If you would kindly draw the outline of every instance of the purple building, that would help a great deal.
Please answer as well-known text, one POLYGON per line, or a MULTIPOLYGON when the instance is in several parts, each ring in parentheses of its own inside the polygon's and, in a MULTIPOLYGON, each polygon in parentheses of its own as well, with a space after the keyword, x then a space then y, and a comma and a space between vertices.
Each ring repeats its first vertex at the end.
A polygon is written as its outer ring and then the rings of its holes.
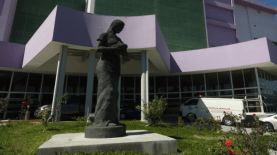
POLYGON ((195 0, 188 2, 173 2, 152 0, 140 2, 133 0, 126 2, 122 0, 113 1, 109 0, 78 0, 71 3, 50 2, 41 0, 34 1, 20 0, 0 0, 0 99, 9 98, 9 103, 6 110, 0 113, 0 118, 16 118, 24 100, 31 94, 34 101, 30 109, 32 119, 34 110, 40 106, 45 105, 57 106, 57 98, 67 91, 70 99, 68 109, 75 106, 72 112, 87 116, 95 110, 97 91, 96 66, 101 54, 96 52, 96 40, 102 32, 106 32, 112 21, 116 19, 122 20, 125 24, 124 30, 118 35, 128 47, 130 61, 121 61, 120 96, 117 107, 134 107, 138 105, 142 105, 142 101, 148 102, 163 95, 167 98, 168 105, 163 115, 178 115, 180 110, 180 104, 191 98, 202 96, 216 98, 233 98, 246 99, 245 108, 247 115, 255 114, 260 116, 276 112, 277 100, 277 57, 277 25, 276 21, 277 7, 253 0, 195 0))

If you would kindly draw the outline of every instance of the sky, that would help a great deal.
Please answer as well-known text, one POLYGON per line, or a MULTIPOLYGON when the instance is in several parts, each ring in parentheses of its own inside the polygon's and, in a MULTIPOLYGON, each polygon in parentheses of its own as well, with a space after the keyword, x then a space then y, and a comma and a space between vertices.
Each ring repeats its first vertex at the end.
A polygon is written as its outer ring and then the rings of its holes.
MULTIPOLYGON (((258 1, 266 3, 273 6, 277 7, 277 0, 256 0, 258 1)), ((277 19, 277 14, 276 16, 276 21, 277 19)))

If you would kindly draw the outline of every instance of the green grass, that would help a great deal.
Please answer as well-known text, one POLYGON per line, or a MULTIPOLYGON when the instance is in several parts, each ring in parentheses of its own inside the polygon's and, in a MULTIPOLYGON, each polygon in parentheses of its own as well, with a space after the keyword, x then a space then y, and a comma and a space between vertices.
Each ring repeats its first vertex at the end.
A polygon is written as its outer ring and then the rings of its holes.
MULTIPOLYGON (((44 128, 41 123, 34 123, 24 122, 22 123, 13 123, 12 127, 7 127, 6 125, 0 126, 0 155, 5 154, 9 155, 14 154, 31 155, 37 153, 37 149, 45 142, 50 139, 54 135, 58 134, 73 133, 84 133, 85 127, 90 125, 93 123, 77 122, 64 122, 56 123, 51 126, 52 122, 48 127, 46 132, 42 132, 44 128)), ((202 128, 200 135, 197 135, 199 130, 194 127, 188 126, 183 127, 175 126, 171 124, 162 123, 162 126, 157 127, 151 126, 145 126, 148 124, 138 121, 120 121, 120 123, 126 124, 127 130, 146 130, 152 132, 158 133, 172 138, 177 139, 177 144, 178 154, 213 154, 207 152, 207 146, 205 149, 204 145, 220 146, 220 142, 218 140, 221 134, 206 128, 202 128)), ((102 153, 98 151, 93 153, 78 153, 81 154, 144 154, 139 152, 133 151, 128 151, 116 152, 110 151, 107 153, 102 153)), ((271 139, 273 142, 272 136, 262 136, 259 138, 259 142, 266 142, 266 139, 271 139)), ((232 134, 223 132, 223 136, 224 135, 230 136, 229 140, 236 141, 232 134)), ((235 152, 239 151, 238 147, 233 143, 235 147, 235 152)), ((70 154, 69 152, 64 154, 70 154)))

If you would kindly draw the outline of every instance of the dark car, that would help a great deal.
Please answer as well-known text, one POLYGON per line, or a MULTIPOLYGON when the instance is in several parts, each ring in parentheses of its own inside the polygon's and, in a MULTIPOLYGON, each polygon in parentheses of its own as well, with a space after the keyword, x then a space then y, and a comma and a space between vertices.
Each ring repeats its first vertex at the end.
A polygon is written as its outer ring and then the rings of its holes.
POLYGON ((131 107, 127 108, 128 107, 124 108, 121 108, 120 111, 120 119, 124 119, 132 117, 140 117, 141 115, 141 111, 138 110, 134 108, 129 108, 131 107))

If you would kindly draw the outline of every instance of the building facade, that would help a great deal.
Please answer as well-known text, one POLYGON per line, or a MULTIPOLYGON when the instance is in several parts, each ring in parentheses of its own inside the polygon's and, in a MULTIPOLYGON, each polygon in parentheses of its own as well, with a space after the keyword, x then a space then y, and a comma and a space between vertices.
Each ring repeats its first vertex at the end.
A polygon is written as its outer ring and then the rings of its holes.
POLYGON ((80 0, 76 1, 46 0, 0 0, 0 52, 2 60, 0 64, 0 99, 9 98, 9 103, 6 111, 0 113, 1 118, 14 118, 18 116, 22 101, 30 94, 35 102, 31 107, 31 116, 37 107, 44 105, 57 105, 54 99, 67 91, 69 95, 69 104, 79 104, 78 111, 84 115, 94 112, 97 96, 97 81, 95 68, 101 54, 95 52, 96 38, 102 33, 106 31, 113 19, 122 19, 126 24, 125 28, 119 36, 129 47, 129 62, 122 61, 120 95, 119 103, 121 107, 133 107, 143 104, 141 100, 150 101, 163 95, 167 98, 168 106, 163 114, 179 114, 180 104, 191 98, 201 96, 219 98, 247 98, 258 100, 260 104, 252 103, 246 106, 246 113, 269 113, 276 112, 277 88, 277 61, 276 57, 277 27, 275 16, 277 12, 277 8, 258 1, 242 0, 180 0, 172 2, 165 0, 143 0, 139 1, 131 0, 80 0))

